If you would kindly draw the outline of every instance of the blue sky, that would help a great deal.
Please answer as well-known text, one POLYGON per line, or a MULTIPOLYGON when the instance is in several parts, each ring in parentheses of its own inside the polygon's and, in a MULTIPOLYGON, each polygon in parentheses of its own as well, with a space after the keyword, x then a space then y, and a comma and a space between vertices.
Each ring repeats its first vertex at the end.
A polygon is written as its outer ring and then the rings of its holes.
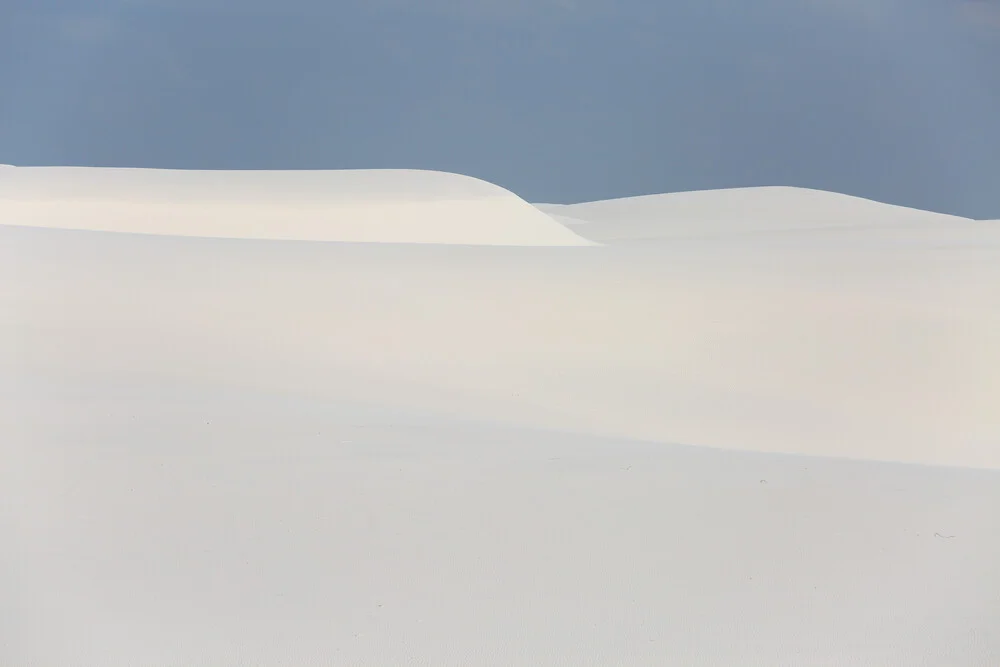
POLYGON ((1000 3, 990 0, 223 0, 8 0, 0 3, 0 163, 196 168, 428 168, 468 173, 500 184, 533 201, 567 202, 688 189, 779 184, 815 187, 974 217, 1000 217, 1000 3))

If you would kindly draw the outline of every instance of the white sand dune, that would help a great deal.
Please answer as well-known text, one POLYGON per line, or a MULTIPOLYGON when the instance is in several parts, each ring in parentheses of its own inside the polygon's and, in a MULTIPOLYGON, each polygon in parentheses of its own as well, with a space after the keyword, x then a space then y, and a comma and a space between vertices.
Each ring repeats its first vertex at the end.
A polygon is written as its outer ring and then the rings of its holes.
POLYGON ((598 248, 522 249, 352 246, 167 239, 6 227, 1 264, 8 350, 21 366, 110 373, 144 368, 198 383, 222 380, 349 398, 528 427, 665 442, 812 455, 1000 468, 1000 416, 994 399, 1000 392, 1000 319, 996 287, 1000 282, 1000 231, 976 227, 923 234, 829 232, 734 241, 677 241, 598 248), (349 387, 329 380, 347 372, 358 377, 349 387))
POLYGON ((909 227, 917 225, 953 225, 968 219, 882 203, 836 193, 794 187, 757 187, 650 195, 568 205, 538 204, 539 209, 552 215, 569 227, 593 240, 604 242, 641 239, 670 238, 776 231, 805 231, 830 228, 909 227))
POLYGON ((793 229, 794 218, 747 235, 745 220, 698 238, 653 234, 653 240, 588 247, 518 247, 200 238, 0 225, 0 540, 0 622, 0 664, 70 666, 300 664, 534 665, 539 664, 829 665, 914 664, 992 667, 999 663, 1000 509, 1000 228, 961 220, 899 223, 868 212, 860 223, 793 229))
POLYGON ((30 226, 208 237, 364 242, 511 245, 585 245, 589 244, 507 190, 489 183, 461 175, 415 170, 291 171, 194 171, 147 169, 109 169, 62 167, 21 167, 0 172, 0 223, 30 226))

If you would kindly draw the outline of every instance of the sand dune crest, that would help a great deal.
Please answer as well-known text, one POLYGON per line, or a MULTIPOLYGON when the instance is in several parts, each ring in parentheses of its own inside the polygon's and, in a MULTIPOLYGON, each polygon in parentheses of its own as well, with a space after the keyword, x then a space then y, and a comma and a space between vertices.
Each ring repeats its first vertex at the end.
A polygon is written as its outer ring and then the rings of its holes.
POLYGON ((321 241, 531 246, 586 245, 590 244, 507 190, 472 177, 438 172, 411 170, 275 171, 197 171, 63 167, 23 167, 3 170, 0 176, 0 222, 14 225, 185 236, 321 241))
POLYGON ((970 221, 964 218, 893 205, 837 193, 793 187, 754 187, 719 190, 670 193, 597 201, 570 205, 536 204, 539 209, 551 215, 564 224, 593 240, 601 242, 663 238, 677 238, 772 231, 798 231, 922 225, 951 224, 970 221))

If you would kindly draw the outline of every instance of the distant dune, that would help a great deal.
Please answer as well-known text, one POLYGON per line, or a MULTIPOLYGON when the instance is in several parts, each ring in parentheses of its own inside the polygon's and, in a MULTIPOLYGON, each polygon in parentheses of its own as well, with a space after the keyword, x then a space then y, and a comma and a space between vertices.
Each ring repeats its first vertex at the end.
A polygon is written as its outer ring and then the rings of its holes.
POLYGON ((853 228, 945 224, 961 222, 968 219, 887 204, 836 193, 792 187, 759 187, 650 195, 567 205, 537 204, 538 208, 552 215, 572 229, 593 240, 602 242, 624 240, 691 237, 769 231, 801 231, 830 228, 853 228))
POLYGON ((305 171, 198 171, 53 167, 22 167, 3 170, 0 176, 0 222, 27 226, 208 237, 363 242, 536 246, 589 244, 507 190, 477 179, 448 173, 409 170, 305 171))

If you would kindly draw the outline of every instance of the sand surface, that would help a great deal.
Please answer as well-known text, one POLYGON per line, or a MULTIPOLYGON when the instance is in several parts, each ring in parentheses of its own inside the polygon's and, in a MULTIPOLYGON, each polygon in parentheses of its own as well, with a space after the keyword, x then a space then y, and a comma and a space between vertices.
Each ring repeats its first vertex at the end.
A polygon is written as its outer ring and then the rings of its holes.
MULTIPOLYGON (((442 243, 344 243, 88 231, 0 221, 0 538, 0 663, 25 666, 318 664, 355 665, 954 665, 992 667, 1000 662, 1000 264, 1000 228, 813 191, 769 190, 694 194, 682 220, 671 196, 567 206, 590 247, 442 243), (774 224, 739 217, 748 200, 765 202, 774 224), (845 222, 809 202, 837 201, 854 218, 845 222), (712 231, 691 235, 698 215, 712 231)), ((38 179, 54 200, 70 196, 65 181, 38 179)), ((416 184, 406 202, 441 196, 416 184)), ((243 186, 223 178, 226 196, 240 201, 243 186)), ((260 177, 272 196, 288 184, 260 177)))

